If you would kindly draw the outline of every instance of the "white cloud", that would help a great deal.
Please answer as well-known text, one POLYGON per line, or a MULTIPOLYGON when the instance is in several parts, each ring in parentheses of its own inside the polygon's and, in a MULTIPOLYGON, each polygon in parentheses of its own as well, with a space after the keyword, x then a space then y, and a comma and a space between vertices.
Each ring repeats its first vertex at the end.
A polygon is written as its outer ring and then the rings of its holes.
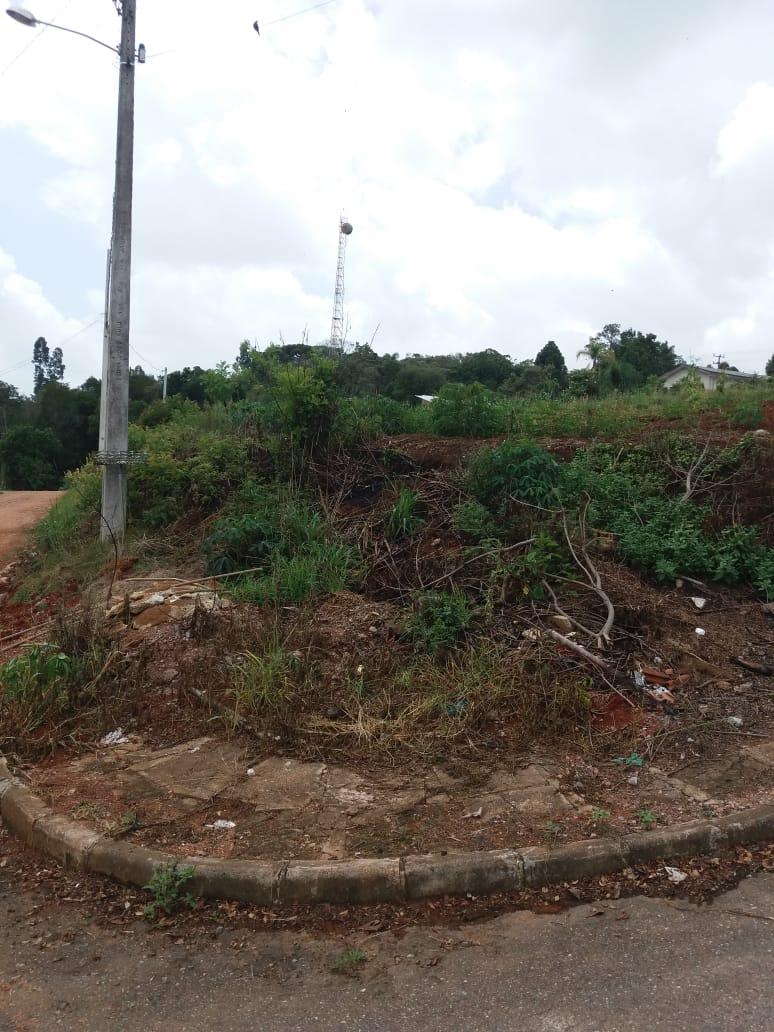
POLYGON ((759 82, 749 88, 744 97, 736 109, 732 118, 720 131, 717 142, 717 169, 720 174, 725 174, 766 149, 774 147, 774 86, 764 82, 759 82))
MULTIPOLYGON (((726 339, 761 367, 774 340, 774 304, 768 303, 774 222, 766 175, 740 183, 729 172, 766 164, 774 91, 766 82, 774 14, 762 0, 730 12, 724 0, 695 0, 640 12, 611 0, 584 6, 565 0, 542 6, 518 0, 428 0, 422 3, 345 0, 275 25, 269 23, 298 8, 287 0, 268 1, 260 38, 250 28, 256 12, 242 0, 209 17, 196 5, 172 0, 141 6, 138 38, 148 45, 148 63, 138 68, 132 334, 135 351, 169 367, 232 360, 241 338, 294 340, 307 328, 313 342, 329 333, 338 217, 343 207, 356 227, 347 252, 347 305, 353 339, 369 339, 378 324, 377 348, 401 352, 498 348, 518 358, 531 357, 548 338, 556 339, 569 361, 603 323, 616 321, 667 337, 683 353, 726 339)), ((16 274, 40 286, 23 297, 0 290, 0 368, 39 334, 64 338, 99 308, 112 193, 116 69, 107 52, 49 29, 0 79, 0 140, 36 168, 0 161, 0 247, 17 258, 16 274), (27 191, 39 238, 30 248, 23 217, 3 218, 3 199, 27 191), (50 241, 63 239, 64 224, 71 234, 66 264, 50 241)), ((111 4, 72 5, 61 18, 112 43, 119 27, 111 4)), ((99 371, 99 328, 65 349, 73 383, 99 371)), ((0 72, 29 38, 9 23, 0 39, 0 72)), ((57 0, 38 0, 40 18, 57 14, 57 0)))

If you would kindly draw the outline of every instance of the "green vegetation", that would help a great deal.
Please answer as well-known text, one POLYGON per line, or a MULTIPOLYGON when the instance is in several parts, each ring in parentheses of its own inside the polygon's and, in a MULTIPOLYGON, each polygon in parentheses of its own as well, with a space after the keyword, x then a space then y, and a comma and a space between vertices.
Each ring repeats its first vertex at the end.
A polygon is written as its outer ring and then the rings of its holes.
POLYGON ((389 511, 386 526, 387 536, 396 540, 413 537, 421 528, 423 521, 417 512, 418 502, 418 495, 413 491, 402 488, 395 503, 389 511))
POLYGON ((462 634, 469 629, 474 617, 474 613, 467 598, 462 592, 428 591, 417 597, 414 610, 407 623, 407 632, 412 640, 427 651, 434 654, 454 646, 462 634))
POLYGON ((359 948, 353 947, 345 950, 335 955, 331 961, 331 970, 337 973, 350 973, 368 960, 366 954, 359 948))
POLYGON ((195 907, 195 900, 191 893, 183 891, 185 886, 191 879, 194 873, 194 868, 190 866, 180 868, 174 865, 161 867, 154 872, 150 881, 143 887, 152 894, 152 900, 144 907, 144 915, 147 921, 155 921, 161 912, 171 916, 177 909, 185 906, 191 908, 195 907))

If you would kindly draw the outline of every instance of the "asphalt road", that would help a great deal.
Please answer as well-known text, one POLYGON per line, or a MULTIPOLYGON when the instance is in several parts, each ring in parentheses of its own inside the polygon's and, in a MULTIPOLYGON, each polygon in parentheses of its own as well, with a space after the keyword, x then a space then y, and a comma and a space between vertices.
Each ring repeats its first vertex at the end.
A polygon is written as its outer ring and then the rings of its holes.
POLYGON ((719 1030, 758 1032, 774 1029, 774 875, 758 875, 701 909, 684 902, 639 898, 582 906, 550 917, 521 912, 456 930, 439 927, 412 928, 405 935, 352 933, 351 939, 313 937, 303 932, 262 932, 223 929, 191 939, 175 939, 176 932, 150 930, 142 923, 106 925, 89 917, 90 908, 69 898, 52 905, 31 891, 19 892, 0 858, 0 1032, 33 1032, 38 1029, 244 1032, 249 1029, 283 1032, 318 1030, 515 1032, 642 1032, 719 1030), (332 971, 334 958, 352 945, 362 946, 366 959, 347 974, 332 971))

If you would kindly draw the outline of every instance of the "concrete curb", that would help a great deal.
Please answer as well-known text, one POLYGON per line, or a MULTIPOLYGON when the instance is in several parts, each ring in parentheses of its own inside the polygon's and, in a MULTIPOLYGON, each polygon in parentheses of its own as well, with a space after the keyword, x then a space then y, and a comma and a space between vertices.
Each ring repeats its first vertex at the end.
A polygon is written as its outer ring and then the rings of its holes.
POLYGON ((3 822, 26 843, 68 867, 109 876, 128 885, 144 886, 157 869, 174 864, 194 867, 190 890, 201 897, 268 904, 289 903, 371 903, 402 902, 444 895, 481 895, 539 887, 616 872, 632 865, 714 852, 725 847, 774 839, 774 803, 711 820, 700 820, 615 839, 587 840, 552 849, 537 847, 510 850, 335 861, 265 861, 221 860, 203 857, 182 858, 111 839, 78 822, 54 813, 18 779, 11 776, 4 760, 0 756, 0 812, 3 822))

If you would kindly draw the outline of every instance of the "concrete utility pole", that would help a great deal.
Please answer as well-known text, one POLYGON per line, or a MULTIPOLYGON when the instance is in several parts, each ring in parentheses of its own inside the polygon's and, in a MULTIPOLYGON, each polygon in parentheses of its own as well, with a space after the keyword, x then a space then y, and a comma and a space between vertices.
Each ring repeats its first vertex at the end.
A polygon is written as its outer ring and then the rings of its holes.
POLYGON ((102 381, 104 424, 101 456, 103 465, 101 540, 122 539, 126 529, 128 446, 130 289, 132 217, 136 0, 123 0, 121 9, 122 27, 119 54, 120 58, 111 262, 109 316, 106 362, 102 381))
POLYGON ((162 399, 165 403, 167 399, 167 376, 168 372, 167 367, 165 367, 163 373, 162 399))

